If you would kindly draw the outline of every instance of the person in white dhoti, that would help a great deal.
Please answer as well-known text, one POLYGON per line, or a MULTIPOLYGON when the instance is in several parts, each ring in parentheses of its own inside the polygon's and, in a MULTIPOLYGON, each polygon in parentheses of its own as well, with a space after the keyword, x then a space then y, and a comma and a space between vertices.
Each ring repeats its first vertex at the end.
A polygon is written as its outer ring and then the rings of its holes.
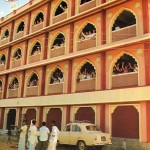
POLYGON ((59 132, 59 130, 56 125, 55 121, 51 121, 52 129, 50 136, 48 148, 48 150, 56 150, 57 141, 59 132))
POLYGON ((27 128, 26 121, 23 121, 21 128, 19 129, 20 135, 18 146, 18 150, 25 150, 25 146, 26 136, 27 128))
POLYGON ((36 126, 36 121, 34 120, 32 120, 32 125, 30 127, 28 132, 30 133, 28 139, 29 144, 28 148, 30 148, 27 150, 35 150, 36 145, 38 142, 37 135, 38 137, 39 133, 36 126))

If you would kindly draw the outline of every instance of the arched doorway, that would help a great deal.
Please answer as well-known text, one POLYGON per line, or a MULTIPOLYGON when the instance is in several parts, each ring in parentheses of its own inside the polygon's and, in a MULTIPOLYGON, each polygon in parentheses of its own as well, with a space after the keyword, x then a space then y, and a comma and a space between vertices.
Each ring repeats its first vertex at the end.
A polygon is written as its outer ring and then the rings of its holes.
POLYGON ((12 129, 14 129, 16 118, 16 109, 10 109, 7 115, 7 126, 6 124, 7 129, 11 127, 12 125, 12 129))
POLYGON ((36 119, 36 111, 33 107, 33 109, 28 109, 26 112, 26 119, 27 125, 30 125, 31 121, 31 120, 36 119))
POLYGON ((85 120, 89 121, 93 123, 95 123, 95 114, 94 110, 90 107, 80 107, 77 111, 75 115, 75 120, 79 120, 80 121, 85 120))
POLYGON ((47 127, 51 129, 51 121, 54 120, 55 121, 57 126, 59 129, 60 130, 61 130, 62 116, 62 112, 60 108, 50 108, 49 112, 48 110, 47 119, 47 127))
POLYGON ((114 111, 114 113, 112 115, 112 136, 115 137, 131 138, 135 139, 139 139, 139 114, 137 110, 134 106, 118 106, 114 111))

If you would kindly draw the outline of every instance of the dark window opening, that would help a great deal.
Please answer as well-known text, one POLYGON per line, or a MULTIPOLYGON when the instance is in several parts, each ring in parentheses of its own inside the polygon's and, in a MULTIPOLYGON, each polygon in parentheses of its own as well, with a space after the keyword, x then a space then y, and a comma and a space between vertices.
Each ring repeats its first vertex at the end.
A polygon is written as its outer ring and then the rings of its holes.
POLYGON ((16 110, 14 109, 10 109, 7 115, 7 127, 6 125, 7 129, 9 129, 14 130, 15 128, 16 112, 16 110))
POLYGON ((91 79, 96 78, 96 73, 93 65, 88 62, 86 62, 81 68, 79 73, 78 74, 77 81, 83 80, 86 79, 91 79))
POLYGON ((22 21, 18 27, 17 32, 18 34, 20 31, 24 31, 24 29, 25 25, 23 21, 22 21))
POLYGON ((32 50, 31 55, 39 54, 41 51, 41 45, 38 41, 34 46, 32 50))
POLYGON ((129 11, 124 10, 117 18, 114 23, 112 29, 112 31, 122 28, 130 26, 136 24, 136 19, 134 15, 129 11))
POLYGON ((0 79, 0 91, 2 91, 2 81, 0 79))
POLYGON ((44 21, 44 16, 42 12, 40 12, 37 16, 34 22, 34 25, 41 23, 44 21))
POLYGON ((39 85, 38 84, 38 79, 39 81, 37 74, 34 73, 31 77, 28 84, 28 87, 35 86, 39 85))
POLYGON ((19 83, 17 78, 15 77, 9 85, 8 89, 9 87, 9 90, 16 89, 19 87, 19 83))
POLYGON ((0 65, 4 65, 6 61, 6 58, 4 54, 3 54, 0 60, 0 65))
POLYGON ((61 83, 63 83, 64 80, 63 76, 63 72, 58 68, 57 68, 52 75, 50 80, 50 84, 61 83))
POLYGON ((63 47, 65 42, 65 38, 63 34, 60 33, 56 38, 54 41, 52 48, 52 49, 56 48, 63 47))
POLYGON ((9 30, 7 28, 6 31, 5 31, 3 36, 2 39, 10 37, 9 36, 9 30))
POLYGON ((17 60, 21 58, 22 57, 21 53, 21 49, 19 47, 16 52, 14 54, 13 58, 17 60))
POLYGON ((127 54, 124 54, 124 55, 119 58, 121 59, 118 59, 113 68, 113 74, 115 75, 116 74, 125 73, 134 72, 138 72, 138 66, 136 60, 131 56, 127 54))
POLYGON ((79 39, 82 40, 92 39, 96 38, 96 30, 95 26, 89 23, 88 23, 83 29, 79 36, 79 39))
POLYGON ((56 10, 55 15, 56 16, 61 14, 65 12, 66 12, 67 8, 67 3, 63 1, 62 1, 56 10))
POLYGON ((93 0, 81 0, 80 5, 84 4, 91 1, 93 0))

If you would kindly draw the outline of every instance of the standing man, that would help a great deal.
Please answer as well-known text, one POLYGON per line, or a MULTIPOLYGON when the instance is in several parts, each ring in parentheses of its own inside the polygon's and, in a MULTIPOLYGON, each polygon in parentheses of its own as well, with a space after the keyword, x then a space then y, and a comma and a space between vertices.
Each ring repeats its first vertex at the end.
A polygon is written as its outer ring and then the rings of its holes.
POLYGON ((20 129, 19 128, 20 135, 18 147, 18 150, 25 150, 25 144, 26 136, 27 128, 26 121, 24 120, 20 129))
POLYGON ((42 122, 42 126, 39 130, 39 138, 38 149, 41 150, 47 150, 48 142, 48 137, 50 132, 48 128, 46 126, 46 122, 42 122))
POLYGON ((38 142, 37 137, 39 134, 39 133, 36 126, 36 121, 34 120, 32 120, 32 125, 30 127, 28 132, 30 133, 28 138, 29 144, 29 149, 27 150, 35 150, 36 145, 38 142))
POLYGON ((56 125, 55 121, 51 121, 52 129, 52 131, 50 135, 49 143, 48 150, 56 150, 56 148, 58 137, 59 130, 56 125))

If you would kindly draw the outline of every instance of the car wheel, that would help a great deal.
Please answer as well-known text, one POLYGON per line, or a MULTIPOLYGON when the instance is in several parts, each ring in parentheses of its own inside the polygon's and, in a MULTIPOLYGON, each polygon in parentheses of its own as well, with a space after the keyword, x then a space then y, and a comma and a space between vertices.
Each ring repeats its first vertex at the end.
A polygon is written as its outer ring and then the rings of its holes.
POLYGON ((78 150, 86 150, 87 149, 86 145, 84 141, 78 141, 78 146, 77 144, 78 150))

